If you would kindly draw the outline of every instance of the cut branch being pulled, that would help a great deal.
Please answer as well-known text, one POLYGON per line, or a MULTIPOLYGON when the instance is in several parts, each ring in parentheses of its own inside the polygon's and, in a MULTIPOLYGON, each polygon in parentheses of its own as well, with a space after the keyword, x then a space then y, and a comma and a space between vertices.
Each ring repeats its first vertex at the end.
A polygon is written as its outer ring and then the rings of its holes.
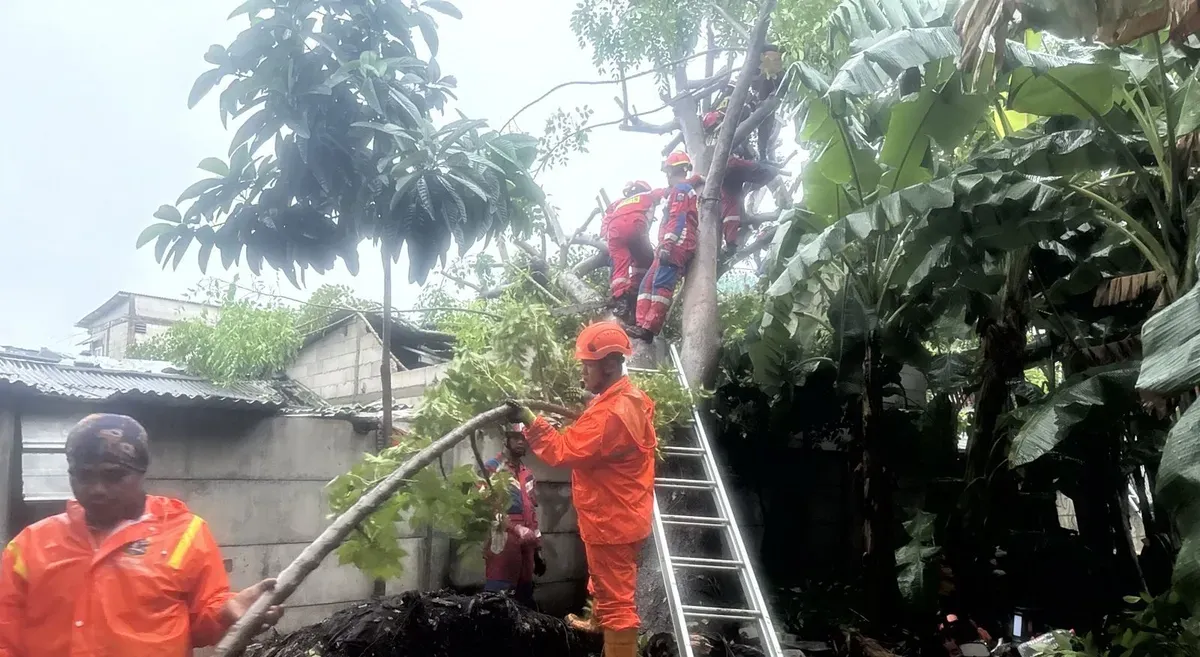
MULTIPOLYGON (((502 405, 475 416, 456 429, 428 445, 381 481, 335 520, 278 575, 275 589, 260 597, 230 629, 217 645, 215 651, 216 657, 228 657, 237 654, 247 646, 250 640, 263 627, 263 619, 269 607, 282 604, 333 550, 337 548, 362 521, 383 504, 415 474, 435 461, 442 454, 483 428, 503 422, 510 411, 502 405)), ((520 402, 529 408, 572 418, 578 416, 575 411, 561 406, 535 400, 527 400, 520 402)))

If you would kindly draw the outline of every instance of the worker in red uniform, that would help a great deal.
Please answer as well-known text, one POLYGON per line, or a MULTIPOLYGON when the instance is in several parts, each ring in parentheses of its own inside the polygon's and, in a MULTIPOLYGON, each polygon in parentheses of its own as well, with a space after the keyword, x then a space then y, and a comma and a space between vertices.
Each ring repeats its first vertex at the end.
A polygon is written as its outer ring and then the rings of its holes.
POLYGON ((739 234, 745 209, 744 205, 745 195, 757 188, 764 186, 779 175, 779 167, 763 162, 746 160, 735 156, 729 158, 721 189, 720 206, 725 253, 730 254, 736 250, 739 240, 739 234))
POLYGON ((656 438, 653 421, 654 402, 625 375, 625 359, 633 353, 629 337, 617 322, 597 322, 582 330, 576 342, 576 357, 582 362, 584 387, 595 395, 582 415, 564 432, 557 431, 548 421, 515 402, 509 402, 511 419, 528 425, 526 433, 532 451, 549 465, 571 467, 573 504, 577 512, 580 536, 584 544, 594 602, 593 619, 604 632, 604 657, 635 657, 640 622, 635 603, 638 555, 643 542, 651 534, 656 438))
POLYGON ((696 186, 700 180, 688 176, 692 166, 689 156, 685 152, 675 151, 666 158, 663 168, 668 180, 667 210, 660 228, 656 256, 639 289, 636 311, 636 328, 640 338, 651 339, 660 332, 664 324, 676 289, 696 249, 698 234, 698 206, 696 186))
MULTIPOLYGON (((272 589, 275 580, 265 580, 237 594, 231 594, 221 554, 205 522, 176 499, 145 495, 143 482, 149 459, 146 431, 131 417, 99 413, 82 419, 67 435, 66 452, 71 487, 75 498, 63 513, 26 527, 5 549, 0 564, 0 657, 190 657, 193 648, 213 645, 259 596, 272 589)), ((273 625, 283 610, 272 606, 264 620, 273 625)))
POLYGON ((531 608, 535 607, 533 597, 534 577, 544 575, 546 566, 541 553, 541 534, 538 527, 535 481, 532 473, 522 461, 529 448, 523 433, 524 425, 517 424, 507 427, 505 434, 505 449, 500 454, 484 463, 485 476, 490 477, 499 471, 507 472, 511 477, 509 484, 510 505, 507 511, 507 525, 503 534, 492 538, 484 548, 485 574, 485 591, 511 591, 519 602, 531 608))
POLYGON ((667 190, 653 190, 646 181, 631 181, 624 186, 622 199, 614 202, 608 208, 602 221, 601 235, 606 241, 612 266, 610 290, 615 309, 629 322, 633 323, 637 293, 641 282, 653 261, 654 251, 649 239, 650 214, 667 190))

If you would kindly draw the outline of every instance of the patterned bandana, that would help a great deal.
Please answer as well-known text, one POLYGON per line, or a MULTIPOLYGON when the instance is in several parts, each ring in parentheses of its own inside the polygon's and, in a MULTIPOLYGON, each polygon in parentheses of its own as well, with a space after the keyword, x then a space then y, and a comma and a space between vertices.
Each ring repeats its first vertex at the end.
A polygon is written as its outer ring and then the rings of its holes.
POLYGON ((66 450, 69 467, 109 463, 123 466, 134 471, 144 473, 149 465, 148 438, 145 428, 132 417, 114 414, 91 414, 80 421, 67 433, 66 450))

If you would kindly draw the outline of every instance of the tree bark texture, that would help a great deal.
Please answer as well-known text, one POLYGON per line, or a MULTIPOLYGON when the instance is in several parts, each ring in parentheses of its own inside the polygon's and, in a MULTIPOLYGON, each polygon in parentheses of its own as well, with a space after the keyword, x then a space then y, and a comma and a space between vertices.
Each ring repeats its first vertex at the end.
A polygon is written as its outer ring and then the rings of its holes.
MULTIPOLYGON (((336 549, 357 526, 391 497, 415 474, 435 461, 444 453, 483 428, 504 422, 509 412, 507 407, 502 405, 475 416, 458 428, 428 445, 377 484, 335 520, 278 575, 276 588, 258 599, 229 630, 215 648, 215 657, 226 657, 239 654, 261 627, 264 614, 270 606, 282 604, 331 552, 336 549)), ((553 413, 572 418, 577 416, 576 412, 560 406, 536 400, 521 400, 522 404, 534 410, 553 413)))
MULTIPOLYGON (((383 290, 381 340, 383 356, 380 367, 381 387, 382 397, 381 401, 382 411, 380 424, 376 437, 376 454, 387 448, 391 441, 393 426, 392 356, 391 348, 392 260, 390 250, 385 240, 381 246, 383 270, 383 290)), ((373 582, 372 596, 378 598, 386 594, 386 581, 376 578, 373 582)))

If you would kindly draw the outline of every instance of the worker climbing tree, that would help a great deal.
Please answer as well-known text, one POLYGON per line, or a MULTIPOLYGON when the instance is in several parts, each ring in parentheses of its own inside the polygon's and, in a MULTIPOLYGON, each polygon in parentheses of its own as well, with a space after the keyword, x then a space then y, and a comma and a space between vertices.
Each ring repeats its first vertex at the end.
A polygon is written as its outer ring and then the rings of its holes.
POLYGON ((653 264, 643 280, 638 294, 636 318, 636 336, 648 340, 661 332, 677 286, 682 279, 696 249, 698 234, 698 210, 695 180, 688 180, 692 165, 688 154, 677 150, 668 156, 662 166, 668 180, 668 199, 665 216, 659 230, 659 242, 653 264))

